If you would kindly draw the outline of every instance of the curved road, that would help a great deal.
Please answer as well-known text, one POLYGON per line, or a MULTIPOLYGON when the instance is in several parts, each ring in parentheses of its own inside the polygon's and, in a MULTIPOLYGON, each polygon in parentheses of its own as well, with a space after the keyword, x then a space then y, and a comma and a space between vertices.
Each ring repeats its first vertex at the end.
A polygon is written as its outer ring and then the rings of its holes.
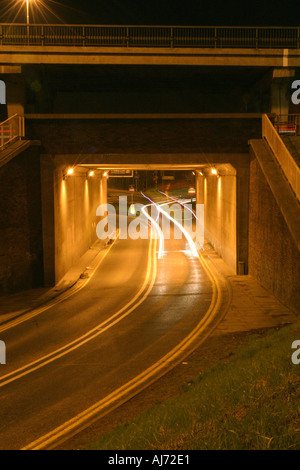
POLYGON ((159 241, 153 237, 149 240, 117 240, 110 246, 95 272, 85 287, 34 316, 0 332, 1 340, 5 340, 7 351, 7 366, 0 365, 0 449, 27 449, 53 448, 60 443, 131 397, 151 383, 185 357, 211 330, 224 312, 224 285, 214 270, 202 257, 196 258, 186 249, 186 240, 165 240, 164 255, 158 260, 159 241))

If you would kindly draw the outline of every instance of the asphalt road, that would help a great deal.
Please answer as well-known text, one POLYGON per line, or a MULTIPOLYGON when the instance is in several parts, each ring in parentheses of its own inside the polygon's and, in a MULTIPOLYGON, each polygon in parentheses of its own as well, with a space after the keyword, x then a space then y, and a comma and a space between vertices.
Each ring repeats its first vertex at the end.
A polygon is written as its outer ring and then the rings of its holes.
POLYGON ((0 449, 51 448, 123 402, 161 375, 186 355, 198 339, 199 334, 209 330, 210 319, 218 318, 221 294, 216 277, 203 262, 186 251, 186 240, 166 240, 162 260, 157 257, 158 240, 117 240, 107 248, 107 253, 85 287, 73 295, 30 319, 2 332, 1 339, 5 341, 7 350, 7 364, 0 367, 0 449))

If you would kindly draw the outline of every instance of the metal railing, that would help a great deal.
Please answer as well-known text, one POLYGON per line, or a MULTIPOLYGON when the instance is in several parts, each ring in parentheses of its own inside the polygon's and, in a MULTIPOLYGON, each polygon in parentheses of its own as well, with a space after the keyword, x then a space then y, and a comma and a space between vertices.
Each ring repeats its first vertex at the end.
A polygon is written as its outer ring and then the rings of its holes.
POLYGON ((6 120, 0 123, 0 151, 4 150, 7 146, 20 139, 24 136, 24 117, 15 114, 6 120))
POLYGON ((265 139, 269 145, 272 151, 283 171, 286 177, 298 200, 300 200, 300 169, 278 133, 269 118, 265 113, 262 119, 262 135, 265 139))
POLYGON ((44 25, 34 24, 28 26, 24 24, 0 24, 0 46, 13 45, 60 46, 91 46, 102 47, 106 46, 125 47, 160 47, 219 48, 283 48, 300 49, 300 27, 236 27, 158 26, 76 25, 44 25))
POLYGON ((275 117, 274 124, 275 128, 279 134, 292 135, 300 135, 300 114, 289 114, 287 115, 278 115, 275 117))

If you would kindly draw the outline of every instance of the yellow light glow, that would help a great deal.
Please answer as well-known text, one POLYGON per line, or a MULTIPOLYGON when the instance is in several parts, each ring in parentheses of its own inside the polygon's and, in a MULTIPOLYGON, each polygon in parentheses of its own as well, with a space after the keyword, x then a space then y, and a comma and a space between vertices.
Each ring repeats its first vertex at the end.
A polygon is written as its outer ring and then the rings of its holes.
POLYGON ((129 215, 134 215, 135 217, 136 213, 136 212, 134 204, 131 204, 129 208, 129 215))
POLYGON ((61 210, 62 220, 66 220, 68 206, 67 201, 67 188, 66 181, 62 180, 62 182, 60 194, 60 206, 61 210))
POLYGON ((151 199, 143 193, 141 192, 142 195, 152 203, 142 207, 142 211, 147 218, 151 223, 151 230, 152 230, 154 225, 155 230, 156 230, 160 240, 159 244, 158 259, 162 259, 163 258, 164 250, 164 238, 163 233, 159 225, 154 219, 154 218, 149 215, 147 210, 145 209, 148 207, 155 205, 158 212, 158 205, 151 199))
POLYGON ((194 242, 193 241, 191 237, 185 228, 174 218, 170 216, 167 212, 160 208, 165 205, 167 205, 170 203, 163 203, 157 207, 159 211, 163 214, 171 221, 180 229, 187 240, 188 243, 190 247, 191 252, 194 257, 198 257, 198 253, 194 242))
MULTIPOLYGON (((163 258, 164 248, 164 239, 162 231, 160 228, 159 224, 147 213, 146 208, 147 207, 153 205, 151 204, 148 205, 143 207, 142 210, 144 214, 151 222, 154 226, 158 234, 160 240, 159 244, 158 259, 162 259, 163 258)), ((151 226, 152 229, 152 225, 151 226)))
POLYGON ((69 176, 73 174, 74 170, 73 168, 69 168, 67 172, 67 176, 68 174, 69 176))
POLYGON ((89 175, 90 177, 94 176, 94 172, 92 169, 90 172, 89 170, 89 175))
POLYGON ((104 172, 103 176, 106 177, 108 177, 108 172, 106 172, 108 171, 104 172))
POLYGON ((218 173, 216 169, 214 168, 212 168, 211 172, 213 173, 211 174, 217 175, 218 173))

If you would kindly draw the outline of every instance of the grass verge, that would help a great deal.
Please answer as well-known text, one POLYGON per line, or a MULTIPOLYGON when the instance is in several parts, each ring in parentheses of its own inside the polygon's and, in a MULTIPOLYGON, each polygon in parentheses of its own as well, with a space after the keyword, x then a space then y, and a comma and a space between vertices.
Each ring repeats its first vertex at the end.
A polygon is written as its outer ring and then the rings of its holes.
POLYGON ((300 338, 300 321, 279 330, 270 330, 265 337, 254 335, 245 346, 240 347, 227 362, 222 362, 208 371, 201 373, 183 387, 182 392, 178 397, 170 399, 152 407, 129 422, 112 430, 91 445, 89 449, 128 450, 149 450, 231 449, 235 450, 300 449, 300 365, 293 364, 291 360, 292 351, 291 346, 293 341, 300 338))

